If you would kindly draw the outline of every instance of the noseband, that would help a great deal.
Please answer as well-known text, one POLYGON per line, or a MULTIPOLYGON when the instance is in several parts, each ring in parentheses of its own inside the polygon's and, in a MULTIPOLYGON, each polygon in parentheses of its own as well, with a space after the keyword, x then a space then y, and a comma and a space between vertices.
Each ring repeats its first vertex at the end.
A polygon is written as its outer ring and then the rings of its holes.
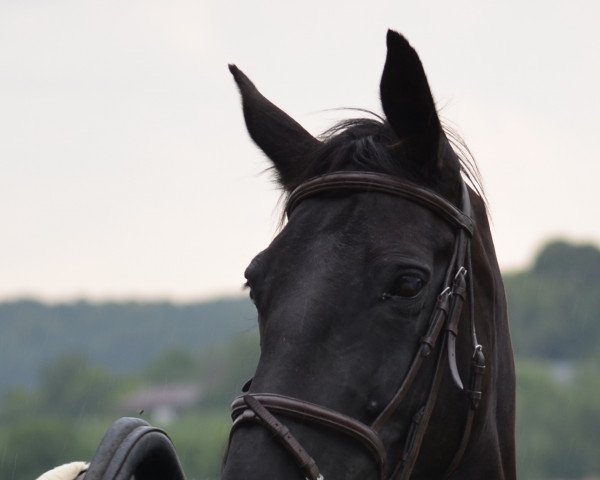
POLYGON ((457 467, 466 449, 470 436, 475 413, 482 396, 482 376, 485 369, 485 359, 475 331, 473 279, 467 282, 467 273, 472 272, 470 242, 474 230, 469 193, 466 184, 461 180, 462 201, 460 210, 439 195, 412 183, 389 175, 366 172, 339 172, 320 176, 303 183, 293 191, 288 200, 286 210, 288 217, 303 200, 319 194, 337 192, 363 192, 384 193, 400 197, 423 206, 439 215, 456 228, 454 251, 446 271, 443 285, 427 327, 420 339, 417 351, 408 370, 391 400, 370 426, 366 424, 328 408, 298 399, 270 393, 248 393, 237 398, 232 405, 233 424, 230 435, 242 424, 253 422, 260 424, 282 443, 296 462, 308 480, 324 480, 315 461, 305 450, 288 429, 275 415, 295 418, 302 422, 317 424, 341 432, 361 443, 376 461, 380 480, 408 480, 413 470, 433 412, 444 370, 445 356, 453 379, 458 388, 466 391, 469 406, 461 441, 443 477, 450 475, 457 467), (382 430, 393 416, 406 396, 424 362, 430 359, 438 346, 435 368, 425 403, 414 413, 399 460, 392 470, 388 464, 386 449, 380 436, 382 430), (468 301, 473 354, 471 364, 469 389, 465 390, 457 368, 456 353, 456 342, 463 304, 468 301))

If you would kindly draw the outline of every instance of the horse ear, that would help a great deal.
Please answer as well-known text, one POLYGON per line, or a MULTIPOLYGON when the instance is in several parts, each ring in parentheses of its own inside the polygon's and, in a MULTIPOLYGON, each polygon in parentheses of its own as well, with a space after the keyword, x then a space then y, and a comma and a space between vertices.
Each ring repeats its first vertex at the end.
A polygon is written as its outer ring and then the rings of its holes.
POLYGON ((248 131, 252 139, 263 151, 273 163, 277 171, 280 184, 287 190, 294 189, 303 167, 305 158, 320 146, 321 142, 315 138, 298 123, 287 114, 264 97, 246 75, 234 65, 229 65, 229 69, 237 84, 242 98, 244 117, 248 131))
POLYGON ((442 156, 437 154, 442 136, 442 128, 422 64, 416 52, 402 35, 392 30, 388 30, 387 37, 387 55, 380 85, 380 92, 383 110, 387 119, 403 146, 408 147, 410 154, 405 157, 414 162, 419 162, 417 169, 427 176, 440 172, 442 156))

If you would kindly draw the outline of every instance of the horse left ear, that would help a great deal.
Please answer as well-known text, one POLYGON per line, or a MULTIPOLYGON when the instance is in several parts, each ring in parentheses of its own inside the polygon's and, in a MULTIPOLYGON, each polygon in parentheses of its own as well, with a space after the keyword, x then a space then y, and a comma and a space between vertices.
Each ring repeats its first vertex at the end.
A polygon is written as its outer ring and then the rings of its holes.
POLYGON ((278 174, 279 182, 287 191, 291 190, 297 186, 297 180, 302 172, 306 158, 320 147, 321 142, 315 138, 291 117, 264 97, 246 75, 234 65, 229 65, 229 69, 233 76, 240 91, 242 98, 244 117, 249 134, 254 141, 272 161, 278 174))
POLYGON ((383 110, 387 119, 403 146, 407 148, 409 153, 406 157, 409 161, 420 163, 414 166, 426 176, 432 176, 440 172, 443 155, 439 155, 440 141, 443 137, 443 132, 433 99, 422 64, 416 52, 402 35, 392 30, 388 30, 387 37, 387 55, 380 85, 380 92, 383 110))

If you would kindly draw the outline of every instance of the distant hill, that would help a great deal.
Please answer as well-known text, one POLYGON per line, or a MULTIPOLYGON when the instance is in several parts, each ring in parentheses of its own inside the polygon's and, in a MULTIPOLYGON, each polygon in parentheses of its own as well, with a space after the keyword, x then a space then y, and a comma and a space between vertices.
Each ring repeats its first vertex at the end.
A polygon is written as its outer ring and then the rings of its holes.
POLYGON ((196 352, 228 342, 237 334, 256 329, 256 316, 254 307, 248 299, 223 299, 211 302, 181 305, 164 302, 89 303, 84 301, 74 303, 51 305, 36 301, 26 300, 0 304, 0 393, 13 386, 27 386, 37 381, 36 376, 41 367, 66 352, 84 353, 93 363, 118 373, 130 373, 140 369, 169 350, 184 349, 196 352))

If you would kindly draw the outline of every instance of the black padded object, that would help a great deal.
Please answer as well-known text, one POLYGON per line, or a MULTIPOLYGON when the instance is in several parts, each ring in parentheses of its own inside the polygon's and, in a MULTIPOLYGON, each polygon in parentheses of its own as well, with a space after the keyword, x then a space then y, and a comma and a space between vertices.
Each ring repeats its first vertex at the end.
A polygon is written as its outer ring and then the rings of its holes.
POLYGON ((133 476, 137 480, 186 480, 171 440, 165 432, 157 428, 153 427, 143 420, 138 418, 123 417, 113 423, 104 436, 87 470, 78 476, 76 480, 130 480, 133 476))

